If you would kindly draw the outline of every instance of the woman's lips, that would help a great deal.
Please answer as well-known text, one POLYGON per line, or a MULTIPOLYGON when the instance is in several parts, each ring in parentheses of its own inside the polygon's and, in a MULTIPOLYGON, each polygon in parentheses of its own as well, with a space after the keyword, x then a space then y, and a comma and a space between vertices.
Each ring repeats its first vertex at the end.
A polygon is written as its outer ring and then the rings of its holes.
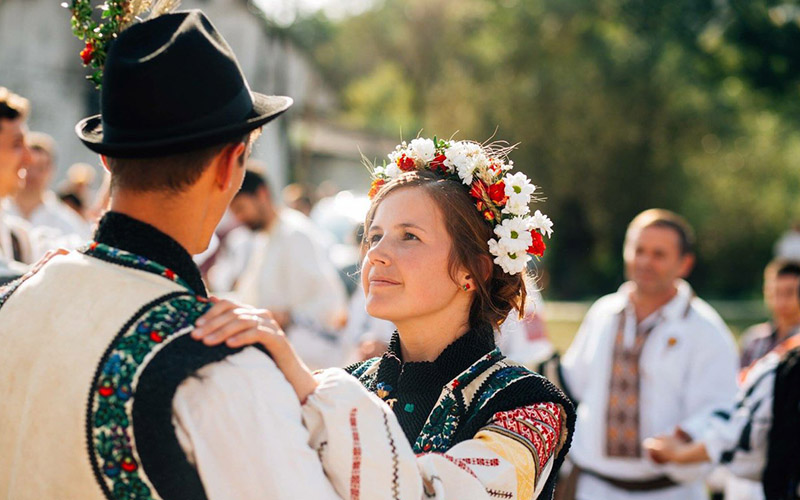
POLYGON ((379 277, 374 278, 370 278, 369 282, 371 287, 383 287, 399 285, 399 282, 387 278, 379 277))

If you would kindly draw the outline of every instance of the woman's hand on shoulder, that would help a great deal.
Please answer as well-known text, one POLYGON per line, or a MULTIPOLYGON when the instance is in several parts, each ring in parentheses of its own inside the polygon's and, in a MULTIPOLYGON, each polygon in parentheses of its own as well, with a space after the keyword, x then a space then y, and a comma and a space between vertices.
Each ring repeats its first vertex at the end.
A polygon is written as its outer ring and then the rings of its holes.
POLYGON ((269 310, 256 308, 224 299, 212 297, 211 301, 214 305, 202 316, 197 321, 191 336, 209 346, 224 344, 231 348, 236 348, 258 344, 263 345, 272 356, 276 364, 293 387, 302 403, 316 387, 317 383, 304 363, 297 355, 279 324, 269 310))

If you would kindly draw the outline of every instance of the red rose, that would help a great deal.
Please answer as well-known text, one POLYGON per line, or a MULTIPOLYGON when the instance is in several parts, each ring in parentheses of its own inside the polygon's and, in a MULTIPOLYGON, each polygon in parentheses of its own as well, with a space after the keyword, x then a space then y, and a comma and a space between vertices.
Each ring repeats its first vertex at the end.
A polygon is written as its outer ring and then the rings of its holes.
POLYGON ((404 154, 398 158, 397 163, 398 161, 398 166, 401 170, 405 172, 414 170, 416 167, 415 161, 411 158, 404 154))
POLYGON ((173 271, 169 269, 165 269, 164 274, 167 278, 171 280, 175 280, 176 276, 174 272, 173 271))
POLYGON ((531 246, 527 249, 527 253, 541 257, 543 254, 546 248, 542 235, 536 230, 532 230, 531 233, 532 238, 532 242, 531 246))
POLYGON ((487 187, 485 183, 481 180, 475 180, 472 184, 471 190, 470 191, 470 195, 474 198, 481 200, 486 193, 487 187))
POLYGON ((92 59, 94 52, 94 47, 91 42, 87 42, 85 48, 80 52, 80 56, 82 60, 84 65, 89 65, 92 59))
POLYGON ((163 341, 163 336, 158 333, 160 332, 155 331, 151 331, 150 335, 150 339, 155 342, 159 343, 163 341))
POLYGON ((505 185, 503 181, 500 181, 488 187, 488 193, 491 200, 497 204, 503 205, 507 201, 507 197, 505 194, 505 185))
POLYGON ((444 164, 446 157, 444 154, 440 154, 433 159, 430 164, 431 170, 437 170, 437 169, 442 171, 442 173, 447 173, 447 168, 444 164))
POLYGON ((368 194, 368 198, 372 199, 378 192, 380 189, 386 182, 384 179, 374 179, 372 183, 371 188, 368 194))

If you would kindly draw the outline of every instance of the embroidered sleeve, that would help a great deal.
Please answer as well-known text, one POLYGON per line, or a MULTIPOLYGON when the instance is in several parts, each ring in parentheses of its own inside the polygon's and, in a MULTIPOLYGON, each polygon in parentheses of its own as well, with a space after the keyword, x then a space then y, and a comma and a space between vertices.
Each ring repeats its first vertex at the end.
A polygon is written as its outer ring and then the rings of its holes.
POLYGON ((303 409, 305 422, 310 432, 310 445, 318 451, 324 469, 340 497, 357 500, 378 499, 465 499, 487 500, 495 498, 528 500, 537 498, 553 467, 554 457, 565 439, 563 411, 559 406, 550 404, 535 405, 495 414, 475 438, 458 444, 445 453, 414 454, 394 415, 387 405, 366 390, 354 379, 341 370, 331 369, 318 375, 319 387, 309 398, 303 409))
MULTIPOLYGON (((495 413, 488 424, 477 433, 473 440, 458 445, 450 450, 449 454, 455 456, 462 454, 463 444, 469 444, 472 449, 482 451, 483 463, 491 456, 497 456, 491 461, 498 463, 497 471, 491 479, 492 484, 498 484, 495 489, 511 495, 503 498, 533 499, 537 498, 548 478, 555 458, 566 440, 566 423, 563 409, 558 405, 551 403, 539 403, 508 411, 495 413)), ((485 483, 491 482, 488 477, 485 483)))

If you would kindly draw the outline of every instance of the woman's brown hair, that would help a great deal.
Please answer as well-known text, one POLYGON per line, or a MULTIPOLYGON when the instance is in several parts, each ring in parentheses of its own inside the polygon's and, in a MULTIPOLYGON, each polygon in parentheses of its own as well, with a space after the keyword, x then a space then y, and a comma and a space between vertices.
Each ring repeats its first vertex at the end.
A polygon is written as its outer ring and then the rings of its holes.
MULTIPOLYGON (((404 173, 382 187, 373 200, 366 217, 364 234, 368 232, 378 207, 387 196, 398 189, 423 188, 435 203, 443 217, 447 231, 452 241, 452 246, 448 263, 452 279, 457 283, 456 272, 460 266, 466 269, 476 285, 469 315, 470 326, 474 327, 482 323, 490 323, 494 328, 500 325, 512 309, 517 309, 523 315, 526 295, 525 273, 510 275, 494 264, 488 246, 488 240, 494 237, 492 224, 486 221, 477 209, 464 184, 444 178, 430 171, 414 171, 404 173)), ((367 243, 366 238, 363 243, 366 249, 367 243)))

